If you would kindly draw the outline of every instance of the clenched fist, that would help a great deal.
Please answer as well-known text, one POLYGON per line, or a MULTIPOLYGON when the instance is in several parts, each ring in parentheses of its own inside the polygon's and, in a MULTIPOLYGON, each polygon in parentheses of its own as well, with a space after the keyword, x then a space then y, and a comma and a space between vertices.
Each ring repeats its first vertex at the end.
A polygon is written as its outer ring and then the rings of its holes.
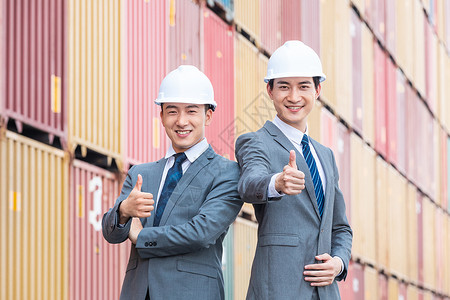
POLYGON ((120 219, 120 223, 123 224, 127 222, 130 217, 146 218, 150 216, 151 212, 154 208, 154 204, 153 195, 150 193, 141 192, 141 189, 143 182, 142 176, 139 173, 137 181, 135 186, 127 198, 121 204, 119 209, 120 219))
POLYGON ((275 187, 277 191, 289 195, 295 195, 301 193, 305 186, 305 177, 304 173, 298 170, 296 163, 296 155, 294 150, 290 150, 289 163, 284 167, 282 172, 276 177, 275 182, 275 187))

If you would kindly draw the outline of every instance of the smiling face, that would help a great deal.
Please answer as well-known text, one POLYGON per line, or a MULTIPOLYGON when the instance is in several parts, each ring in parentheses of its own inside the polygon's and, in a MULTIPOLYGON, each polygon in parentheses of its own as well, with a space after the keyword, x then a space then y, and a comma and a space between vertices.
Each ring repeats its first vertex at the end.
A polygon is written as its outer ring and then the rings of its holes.
POLYGON ((307 117, 313 108, 314 107, 314 103, 320 93, 321 87, 319 83, 316 90, 312 77, 288 77, 284 78, 275 78, 271 89, 269 84, 267 84, 267 91, 274 104, 278 116, 281 120, 299 130, 305 133, 306 127, 307 117))
POLYGON ((173 149, 178 153, 185 151, 199 142, 205 137, 205 127, 210 124, 212 117, 212 110, 208 109, 205 113, 205 105, 201 104, 169 103, 163 103, 163 108, 160 114, 161 121, 169 138, 172 142, 173 149))

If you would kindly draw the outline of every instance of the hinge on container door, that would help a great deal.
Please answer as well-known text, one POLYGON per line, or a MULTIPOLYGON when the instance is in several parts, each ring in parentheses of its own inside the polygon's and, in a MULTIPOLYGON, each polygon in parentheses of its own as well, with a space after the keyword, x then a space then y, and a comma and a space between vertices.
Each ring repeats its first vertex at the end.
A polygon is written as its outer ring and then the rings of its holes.
POLYGON ((51 75, 51 103, 52 111, 55 113, 60 113, 61 111, 61 78, 57 76, 53 75, 51 75))

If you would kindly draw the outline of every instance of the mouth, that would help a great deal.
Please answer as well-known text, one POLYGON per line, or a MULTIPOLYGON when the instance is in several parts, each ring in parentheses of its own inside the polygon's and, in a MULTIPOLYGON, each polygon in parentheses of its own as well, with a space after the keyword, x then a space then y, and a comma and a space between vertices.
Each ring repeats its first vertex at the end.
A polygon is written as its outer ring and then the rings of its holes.
POLYGON ((182 136, 183 137, 189 135, 189 133, 192 131, 190 130, 175 130, 175 131, 178 136, 182 136))
POLYGON ((284 106, 289 110, 295 112, 300 110, 305 106, 284 106))

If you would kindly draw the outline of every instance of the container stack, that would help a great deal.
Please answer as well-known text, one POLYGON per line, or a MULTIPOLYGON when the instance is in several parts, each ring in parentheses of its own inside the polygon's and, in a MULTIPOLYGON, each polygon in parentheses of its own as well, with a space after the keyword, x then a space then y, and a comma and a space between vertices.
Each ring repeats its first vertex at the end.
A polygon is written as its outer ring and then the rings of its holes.
MULTIPOLYGON (((0 73, 0 254, 0 299, 117 299, 128 259, 129 243, 111 245, 102 240, 101 216, 116 200, 125 174, 130 166, 159 159, 165 154, 169 142, 159 119, 159 108, 154 103, 162 77, 181 64, 195 64, 212 80, 218 107, 207 130, 207 139, 217 153, 234 161, 234 142, 239 135, 258 129, 276 114, 263 82, 270 54, 287 40, 301 39, 320 55, 327 79, 323 84, 322 93, 308 120, 310 135, 334 151, 340 174, 340 185, 345 197, 348 217, 354 232, 353 250, 347 280, 339 283, 342 299, 450 299, 450 144, 450 26, 450 1, 446 0, 269 0, 106 0, 96 1, 54 0, 20 1, 0 0, 0 60, 3 67, 0 73)), ((245 299, 257 238, 257 226, 252 205, 245 205, 228 232, 224 245, 223 267, 227 299, 245 299)))

